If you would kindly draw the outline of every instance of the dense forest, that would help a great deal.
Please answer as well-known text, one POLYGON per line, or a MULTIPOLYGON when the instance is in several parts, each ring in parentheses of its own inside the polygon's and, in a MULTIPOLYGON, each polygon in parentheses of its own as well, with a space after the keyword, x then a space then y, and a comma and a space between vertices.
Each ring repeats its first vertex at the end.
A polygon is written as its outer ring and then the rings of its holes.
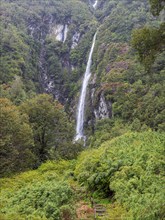
POLYGON ((1 190, 0 197, 0 220, 75 220, 96 219, 109 220, 163 220, 165 216, 165 190, 163 186, 165 182, 165 85, 165 0, 97 0, 1 0, 0 45, 0 183, 1 190), (97 33, 92 58, 91 75, 87 89, 85 103, 84 132, 85 138, 75 141, 78 103, 93 37, 97 33))

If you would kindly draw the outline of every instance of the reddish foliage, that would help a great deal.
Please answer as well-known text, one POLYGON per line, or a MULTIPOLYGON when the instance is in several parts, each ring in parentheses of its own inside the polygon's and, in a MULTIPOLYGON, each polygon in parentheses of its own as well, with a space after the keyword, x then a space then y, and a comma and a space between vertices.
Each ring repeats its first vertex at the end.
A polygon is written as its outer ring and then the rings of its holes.
POLYGON ((77 208, 76 212, 77 214, 77 218, 80 219, 86 219, 92 215, 94 215, 94 209, 85 204, 79 204, 81 205, 77 208))
POLYGON ((124 70, 128 69, 129 65, 128 62, 124 61, 118 61, 120 62, 115 62, 112 64, 112 68, 119 69, 124 69, 124 70))
POLYGON ((119 54, 126 54, 129 50, 129 46, 126 44, 124 44, 123 47, 122 46, 119 52, 119 54))

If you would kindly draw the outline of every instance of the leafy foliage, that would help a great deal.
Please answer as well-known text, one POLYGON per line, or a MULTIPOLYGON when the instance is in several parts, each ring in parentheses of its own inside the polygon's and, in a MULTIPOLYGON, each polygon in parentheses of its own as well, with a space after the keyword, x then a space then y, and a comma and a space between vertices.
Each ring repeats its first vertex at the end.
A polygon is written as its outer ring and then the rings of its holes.
POLYGON ((35 97, 35 98, 31 99, 24 103, 20 106, 20 110, 28 115, 33 130, 35 147, 36 153, 38 155, 39 161, 44 161, 51 158, 54 159, 60 156, 65 157, 72 157, 73 154, 69 155, 69 148, 72 144, 73 137, 74 133, 72 125, 69 121, 65 112, 62 105, 58 102, 54 100, 52 96, 46 94, 42 94, 35 97))
POLYGON ((164 1, 150 0, 152 16, 146 1, 136 1, 124 0, 120 1, 106 0, 99 0, 95 12, 87 0, 52 0, 42 1, 34 0, 29 2, 25 0, 2 0, 2 21, 0 25, 2 36, 0 48, 1 60, 0 66, 1 70, 0 82, 1 100, 0 128, 1 132, 0 160, 1 158, 0 173, 1 177, 36 168, 44 162, 38 169, 20 174, 11 178, 4 178, 0 179, 1 189, 1 219, 69 219, 75 219, 75 206, 76 202, 72 188, 77 192, 77 187, 84 186, 93 197, 98 200, 102 198, 114 204, 108 204, 108 217, 145 220, 162 220, 164 216, 163 208, 164 202, 164 149, 164 75, 165 71, 164 48, 164 23, 154 16, 158 16, 164 8, 164 1), (92 74, 94 73, 91 82, 88 97, 93 97, 87 103, 88 107, 86 112, 87 120, 84 125, 94 132, 87 141, 88 149, 81 153, 77 160, 68 161, 77 157, 78 152, 83 149, 81 145, 73 143, 74 130, 73 125, 64 110, 64 106, 48 94, 35 95, 46 90, 44 81, 53 82, 54 86, 51 92, 64 104, 70 115, 74 115, 77 96, 80 89, 81 79, 84 72, 92 37, 99 23, 99 28, 93 58, 92 74), (97 120, 93 126, 94 110, 98 108, 101 94, 110 107, 111 118, 97 120), (56 40, 54 30, 57 24, 68 25, 67 39, 64 43, 56 40), (73 35, 79 33, 78 45, 73 49, 72 45, 73 35), (132 41, 130 42, 132 29, 132 41), (56 160, 63 158, 67 160, 56 160), (46 161, 50 159, 55 161, 46 161))
POLYGON ((71 168, 71 164, 62 161, 57 164, 55 163, 48 163, 39 168, 39 170, 27 172, 17 176, 9 181, 9 183, 7 179, 2 179, 1 184, 4 189, 1 194, 1 214, 3 219, 12 219, 14 220, 16 215, 21 219, 27 218, 28 219, 66 219, 62 218, 67 214, 68 219, 70 220, 74 219, 75 212, 72 206, 74 197, 74 194, 67 182, 63 181, 59 174, 60 172, 64 177, 64 172, 63 168, 67 169, 71 168), (4 180, 4 185, 2 184, 4 180))
POLYGON ((164 169, 164 135, 162 134, 151 132, 144 132, 142 133, 128 133, 111 141, 104 142, 100 148, 86 151, 81 154, 76 165, 75 174, 79 182, 87 186, 92 191, 96 191, 107 196, 114 195, 115 199, 126 207, 132 215, 133 219, 163 219, 163 210, 162 210, 164 202, 164 190, 162 187, 164 180, 163 181, 164 169))
POLYGON ((41 92, 46 91, 45 85, 42 80, 42 73, 43 69, 47 72, 47 76, 53 81, 63 103, 68 97, 68 95, 73 96, 77 90, 76 84, 84 69, 83 65, 86 61, 88 51, 90 42, 86 39, 92 40, 91 32, 96 27, 96 23, 95 19, 85 3, 75 0, 69 0, 55 1, 57 0, 41 1, 39 5, 37 0, 30 2, 17 0, 15 1, 2 1, 1 4, 2 12, 1 16, 2 18, 1 27, 2 36, 0 48, 1 53, 1 57, 0 70, 1 68, 0 82, 8 85, 17 76, 21 76, 23 80, 25 88, 28 92, 31 90, 35 92, 41 92), (53 31, 57 24, 68 24, 68 35, 65 43, 59 42, 56 39, 53 31), (77 31, 80 35, 79 43, 81 48, 81 55, 79 50, 74 49, 78 55, 78 62, 73 64, 70 59, 72 51, 71 47, 72 45, 72 37, 77 31), (71 75, 71 68, 72 64, 76 68, 74 81, 71 75), (75 87, 75 92, 71 91, 73 87, 75 87), (33 84, 33 89, 29 84, 33 84))
POLYGON ((155 29, 147 27, 141 28, 143 29, 138 29, 133 32, 132 39, 132 43, 133 47, 137 50, 139 55, 140 61, 144 63, 145 67, 147 68, 151 67, 151 65, 155 59, 156 54, 162 50, 163 50, 165 44, 164 37, 164 32, 165 24, 163 23, 160 27, 159 29, 155 29))
POLYGON ((58 101, 54 101, 53 97, 46 94, 35 96, 35 97, 24 102, 18 107, 12 104, 9 100, 5 98, 1 98, 0 102, 1 106, 1 115, 0 113, 1 120, 1 147, 0 154, 1 160, 0 173, 2 176, 32 168, 36 168, 44 161, 48 159, 52 159, 63 158, 68 159, 75 158, 82 147, 80 144, 72 143, 73 139, 74 132, 72 124, 69 120, 62 106, 58 101))
POLYGON ((0 100, 0 134, 1 138, 0 147, 0 158, 1 162, 0 167, 0 176, 7 175, 15 172, 19 172, 33 167, 33 165, 35 162, 35 156, 33 153, 34 149, 33 134, 28 120, 28 116, 25 114, 21 114, 21 113, 18 108, 19 107, 14 106, 8 99, 2 98, 0 100))

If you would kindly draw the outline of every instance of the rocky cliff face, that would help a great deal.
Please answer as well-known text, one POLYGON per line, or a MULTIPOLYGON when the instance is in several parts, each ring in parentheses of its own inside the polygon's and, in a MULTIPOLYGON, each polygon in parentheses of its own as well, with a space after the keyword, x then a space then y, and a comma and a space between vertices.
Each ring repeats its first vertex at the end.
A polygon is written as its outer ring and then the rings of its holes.
POLYGON ((66 40, 68 32, 68 24, 55 24, 57 25, 52 25, 50 32, 50 34, 53 38, 53 35, 57 41, 60 41, 64 43, 66 40))
MULTIPOLYGON (((75 1, 70 0, 66 1, 65 0, 59 1, 53 0, 55 1, 44 1, 39 5, 37 1, 31 2, 24 2, 20 3, 20 7, 17 8, 16 16, 12 18, 13 25, 17 25, 17 30, 23 28, 30 43, 29 50, 29 55, 31 58, 28 57, 31 70, 22 75, 31 80, 36 87, 37 92, 44 92, 53 94, 54 98, 60 101, 66 108, 68 112, 70 112, 72 117, 76 115, 79 92, 81 88, 82 81, 87 62, 88 54, 91 46, 93 35, 96 31, 98 24, 98 22, 94 14, 99 7, 99 3, 97 0, 75 1), (36 45, 37 49, 34 53, 35 47, 36 45), (33 73, 33 78, 29 75, 33 73), (34 60, 33 53, 36 58, 34 60)), ((104 104, 100 104, 100 107, 96 108, 96 112, 95 116, 99 118, 108 117, 107 109, 101 110, 104 104), (107 113, 101 113, 103 111, 107 113)), ((14 7, 18 7, 18 2, 16 0, 11 9, 11 17, 14 13, 14 7)), ((100 103, 104 103, 104 94, 102 94, 100 103)), ((11 5, 10 1, 7 1, 8 9, 11 5)), ((25 71, 21 69, 20 72, 25 71)), ((10 10, 8 12, 10 15, 10 10)))
MULTIPOLYGON (((140 71, 134 68, 134 64, 128 42, 130 39, 132 29, 151 21, 153 19, 148 13, 146 0, 140 1, 132 1, 126 0, 122 1, 100 0, 81 0, 41 1, 40 6, 37 0, 31 1, 18 1, 2 0, 4 6, 4 10, 2 14, 4 17, 3 22, 4 27, 10 27, 11 23, 13 26, 9 31, 15 35, 12 49, 10 38, 7 43, 11 48, 6 48, 6 41, 7 37, 5 35, 4 45, 5 50, 14 51, 12 66, 8 61, 10 57, 6 59, 7 55, 4 55, 5 66, 10 66, 5 71, 5 76, 10 75, 10 83, 14 74, 20 75, 25 79, 25 83, 31 81, 36 88, 36 92, 45 92, 51 94, 62 103, 73 118, 76 114, 77 105, 83 77, 92 40, 94 34, 98 28, 96 44, 93 55, 93 62, 91 70, 92 74, 91 82, 88 88, 88 97, 86 101, 87 110, 85 124, 90 124, 99 119, 110 118, 114 115, 114 102, 119 102, 117 97, 115 97, 118 85, 112 92, 112 87, 116 84, 127 88, 129 83, 135 83, 134 72, 140 71), (16 52, 19 54, 24 45, 24 56, 22 61, 22 57, 15 56, 16 52), (17 42, 18 51, 15 50, 15 42, 17 42), (102 84, 107 84, 107 87, 103 88, 102 84), (17 74, 15 69, 17 61, 17 74), (22 34, 24 30, 25 40, 22 34), (29 64, 27 69, 26 63, 29 64), (37 44, 37 51, 35 47, 37 44), (18 45, 22 42, 21 46, 18 45)), ((122 107, 118 107, 117 111, 120 111, 120 116, 122 107)), ((123 88, 123 92, 131 90, 123 88)), ((5 34, 8 35, 6 28, 4 28, 5 34)))
MULTIPOLYGON (((76 51, 76 48, 81 40, 85 34, 84 29, 80 28, 81 24, 77 25, 71 18, 66 18, 60 21, 54 16, 50 14, 51 15, 43 15, 40 20, 29 19, 28 24, 28 32, 31 37, 40 44, 39 61, 39 81, 41 86, 40 89, 43 92, 49 93, 54 95, 55 99, 59 100, 62 104, 66 104, 68 98, 67 89, 65 86, 65 82, 61 79, 63 74, 69 75, 65 77, 68 78, 72 75, 72 72, 78 71, 79 67, 78 63, 73 63, 70 57, 73 50, 76 51), (57 63, 61 66, 57 75, 52 73, 56 70, 56 65, 50 72, 49 69, 50 65, 49 64, 49 60, 52 59, 52 61, 55 56, 57 59, 54 64, 57 63), (52 54, 50 58, 48 48, 48 39, 59 47, 59 54, 54 50, 55 53, 51 52, 52 54), (64 47, 64 54, 61 53, 64 47)), ((87 29, 88 32, 91 29, 87 29)))
POLYGON ((112 116, 112 103, 109 101, 108 103, 105 99, 104 94, 105 93, 101 92, 100 96, 99 96, 97 105, 95 109, 94 110, 94 114, 96 119, 100 119, 111 118, 112 116))
MULTIPOLYGON (((46 43, 45 41, 47 37, 51 37, 55 39, 57 41, 61 41, 59 42, 65 43, 66 39, 67 39, 68 29, 68 23, 71 21, 65 21, 67 22, 63 24, 59 24, 57 23, 55 18, 51 15, 49 16, 48 16, 44 19, 43 17, 43 23, 46 28, 42 29, 41 27, 39 28, 36 28, 34 27, 33 26, 31 35, 35 38, 35 34, 38 30, 39 29, 40 31, 40 37, 38 40, 40 41, 41 45, 39 60, 40 81, 40 84, 42 87, 43 92, 49 93, 54 95, 55 99, 60 100, 58 101, 64 102, 64 100, 62 92, 58 85, 56 85, 56 81, 54 77, 50 74, 48 72, 47 64, 47 60, 46 55, 47 57, 46 47, 46 43)), ((66 67, 69 68, 69 65, 66 67)))
POLYGON ((97 77, 95 73, 92 77, 89 87, 89 97, 91 105, 91 108, 93 113, 94 121, 107 118, 111 118, 112 116, 112 105, 111 101, 107 101, 105 97, 104 90, 101 90, 101 92, 98 92, 97 89, 98 87, 96 83, 97 79, 97 77))

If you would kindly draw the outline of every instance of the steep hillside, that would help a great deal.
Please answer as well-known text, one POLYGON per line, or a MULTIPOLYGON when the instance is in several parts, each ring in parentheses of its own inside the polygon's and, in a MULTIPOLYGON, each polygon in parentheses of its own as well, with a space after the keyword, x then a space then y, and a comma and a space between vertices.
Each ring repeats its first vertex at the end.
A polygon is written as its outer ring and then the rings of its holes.
POLYGON ((0 196, 0 220, 68 220, 97 219, 108 220, 112 219, 145 220, 161 220, 165 219, 164 210, 164 204, 165 192, 163 187, 164 181, 164 161, 165 125, 164 121, 165 109, 165 24, 164 20, 165 8, 164 0, 144 0, 138 1, 122 0, 1 0, 0 25, 1 37, 0 52, 0 178, 1 191, 0 196), (78 121, 75 116, 80 112, 81 126, 80 136, 75 128, 78 121), (79 97, 84 97, 83 102, 79 101, 79 97), (81 89, 85 83, 86 89, 81 89))
MULTIPOLYGON (((110 98, 119 87, 126 86, 130 90, 131 84, 140 79, 146 84, 146 79, 141 77, 145 72, 142 66, 139 65, 134 52, 130 45, 131 33, 134 28, 139 28, 146 24, 153 25, 158 27, 160 22, 153 17, 149 11, 149 6, 146 0, 140 2, 130 1, 108 1, 104 0, 98 1, 95 10, 93 6, 96 1, 79 1, 75 0, 65 1, 41 1, 39 5, 37 1, 30 2, 16 0, 18 1, 2 1, 2 20, 1 24, 2 34, 2 38, 1 73, 2 93, 8 94, 10 98, 10 89, 16 81, 15 77, 20 76, 23 83, 22 88, 23 90, 22 99, 33 96, 35 92, 40 93, 45 92, 51 94, 62 103, 73 119, 76 111, 79 93, 81 86, 82 77, 86 66, 88 52, 90 48, 92 37, 98 26, 98 32, 95 52, 93 56, 93 66, 92 70, 93 78, 90 86, 89 95, 87 107, 86 120, 85 124, 94 129, 95 120, 99 118, 108 118, 116 115, 121 115, 120 111, 112 110, 112 105, 117 96, 110 98), (87 108, 92 105, 92 108, 87 108)), ((117 105, 120 105, 120 109, 126 108, 123 103, 119 104, 120 100, 117 100, 117 105)), ((137 108, 136 104, 132 110, 137 108)), ((158 69, 162 68, 162 63, 158 69)), ((147 121, 147 125, 152 126, 147 121)), ((127 120, 127 116, 123 118, 127 120)))
POLYGON ((12 85, 15 75, 22 77, 25 88, 25 92, 29 93, 31 91, 52 93, 54 97, 64 103, 68 100, 76 88, 75 88, 77 80, 80 78, 84 71, 84 66, 86 62, 86 58, 87 52, 90 46, 90 40, 96 25, 95 19, 85 3, 76 0, 74 1, 41 1, 39 5, 37 0, 32 2, 17 0, 19 1, 2 1, 1 5, 2 9, 2 20, 1 25, 2 35, 1 52, 2 50, 1 75, 1 83, 12 85))
POLYGON ((33 220, 37 219, 52 220, 74 220, 86 219, 93 220, 95 215, 94 210, 95 204, 99 204, 106 208, 106 214, 101 217, 97 217, 97 219, 108 220, 112 219, 145 220, 163 220, 164 216, 164 197, 165 193, 163 187, 164 181, 163 177, 164 173, 164 139, 163 135, 155 132, 145 132, 141 133, 128 133, 111 141, 105 142, 100 148, 87 150, 80 155, 77 160, 69 161, 48 162, 44 164, 36 170, 23 173, 12 178, 1 179, 0 182, 2 190, 0 195, 1 201, 0 205, 1 209, 0 218, 6 220, 19 220, 28 219, 33 220))
POLYGON ((98 6, 98 10, 96 10, 96 16, 101 23, 98 33, 94 56, 93 54, 94 63, 92 71, 93 75, 91 82, 86 115, 86 128, 89 130, 95 130, 99 129, 99 120, 104 118, 104 125, 107 118, 107 124, 106 129, 109 124, 109 131, 118 120, 124 125, 128 124, 131 125, 138 124, 137 129, 150 127, 157 130, 164 130, 163 116, 164 114, 164 68, 165 64, 164 55, 164 22, 157 17, 154 17, 149 11, 149 6, 147 1, 142 1, 138 2, 132 1, 99 1, 98 6), (137 30, 144 27, 145 26, 143 35, 142 36, 139 30, 139 36, 137 30), (90 125, 96 122, 94 126, 89 129, 90 125), (138 55, 134 48, 138 49, 139 54, 138 55), (148 36, 144 33, 148 31, 148 36), (113 119, 110 122, 109 118, 113 119), (134 31, 132 36, 133 29, 134 31))

